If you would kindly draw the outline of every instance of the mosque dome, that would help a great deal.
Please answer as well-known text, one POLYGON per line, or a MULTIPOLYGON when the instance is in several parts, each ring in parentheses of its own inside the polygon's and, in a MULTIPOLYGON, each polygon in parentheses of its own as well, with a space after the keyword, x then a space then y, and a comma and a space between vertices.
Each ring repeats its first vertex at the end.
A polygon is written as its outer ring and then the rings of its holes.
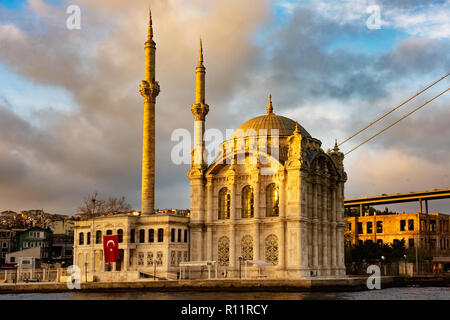
MULTIPOLYGON (((287 137, 292 135, 296 127, 297 122, 293 120, 283 116, 277 115, 273 112, 273 107, 271 97, 269 97, 269 101, 267 106, 267 110, 266 114, 251 119, 245 122, 241 125, 238 128, 233 134, 232 138, 241 138, 245 136, 249 136, 248 130, 254 130, 255 134, 259 134, 259 130, 263 130, 266 129, 268 135, 272 135, 272 130, 279 130, 278 133, 280 137, 287 137)), ((298 130, 302 136, 311 137, 311 135, 298 123, 298 130)))

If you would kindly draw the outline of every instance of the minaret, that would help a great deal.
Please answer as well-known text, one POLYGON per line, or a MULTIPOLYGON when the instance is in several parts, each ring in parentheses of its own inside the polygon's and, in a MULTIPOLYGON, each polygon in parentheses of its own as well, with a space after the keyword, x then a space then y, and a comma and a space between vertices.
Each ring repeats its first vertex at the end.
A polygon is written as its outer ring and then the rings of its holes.
MULTIPOLYGON (((187 175, 190 180, 191 196, 191 211, 190 216, 191 236, 190 240, 191 250, 191 261, 201 261, 211 257, 206 252, 208 245, 204 244, 205 240, 204 223, 209 221, 207 215, 206 201, 207 191, 207 187, 204 174, 206 169, 205 148, 204 136, 205 128, 205 120, 209 110, 209 106, 205 102, 205 76, 206 70, 203 64, 203 54, 202 43, 200 39, 200 49, 197 68, 196 69, 196 95, 195 102, 191 107, 191 111, 195 118, 194 129, 194 147, 191 154, 191 168, 187 175), (195 247, 191 247, 195 243, 195 247)), ((211 244, 211 233, 208 231, 206 242, 211 244)), ((213 185, 208 184, 209 188, 213 185)))
POLYGON ((153 31, 151 14, 151 10, 149 14, 148 39, 145 43, 145 78, 140 85, 140 92, 144 99, 143 143, 142 166, 142 192, 141 215, 149 215, 154 213, 155 163, 155 108, 156 98, 160 91, 159 83, 155 79, 155 59, 156 45, 153 39, 153 31))
POLYGON ((199 53, 198 64, 196 70, 196 93, 195 104, 192 105, 191 110, 195 118, 194 135, 194 153, 192 159, 192 165, 197 168, 205 168, 206 164, 205 157, 204 152, 205 154, 204 131, 205 133, 205 120, 209 110, 209 106, 205 102, 205 79, 206 69, 203 64, 203 53, 202 42, 200 39, 200 48, 199 53))

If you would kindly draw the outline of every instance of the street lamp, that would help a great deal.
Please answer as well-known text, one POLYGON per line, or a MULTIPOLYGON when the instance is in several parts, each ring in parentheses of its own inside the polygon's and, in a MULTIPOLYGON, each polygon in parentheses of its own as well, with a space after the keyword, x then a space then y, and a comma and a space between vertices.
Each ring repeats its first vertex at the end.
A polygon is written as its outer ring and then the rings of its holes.
POLYGON ((85 264, 85 274, 86 284, 88 282, 87 277, 87 273, 88 261, 86 261, 85 264))
MULTIPOLYGON (((381 261, 382 261, 382 263, 384 263, 385 257, 384 256, 381 256, 381 261)), ((380 267, 381 267, 381 264, 380 264, 380 267)), ((380 268, 380 271, 381 271, 381 268, 380 268)), ((382 272, 381 273, 382 273, 382 272)))
POLYGON ((155 258, 154 261, 154 280, 156 280, 156 267, 159 262, 160 262, 160 258, 158 257, 159 258, 155 258))
POLYGON ((239 277, 241 280, 241 267, 243 259, 243 256, 239 256, 239 277))

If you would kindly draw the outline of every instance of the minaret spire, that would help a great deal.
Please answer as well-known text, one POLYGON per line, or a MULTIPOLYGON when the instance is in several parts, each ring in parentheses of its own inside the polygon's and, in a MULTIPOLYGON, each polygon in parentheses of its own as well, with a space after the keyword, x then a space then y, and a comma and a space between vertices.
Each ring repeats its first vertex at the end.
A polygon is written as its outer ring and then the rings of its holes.
POLYGON ((153 39, 153 32, 152 19, 151 10, 149 7, 149 14, 148 31, 148 41, 152 41, 153 39))
POLYGON ((205 101, 205 79, 206 69, 203 64, 204 60, 203 54, 203 50, 202 41, 200 37, 200 44, 198 61, 198 65, 196 69, 196 104, 203 103, 204 105, 205 101))
POLYGON ((203 59, 203 53, 202 40, 200 37, 200 44, 199 55, 198 62, 199 62, 198 66, 204 67, 203 64, 204 60, 203 59))

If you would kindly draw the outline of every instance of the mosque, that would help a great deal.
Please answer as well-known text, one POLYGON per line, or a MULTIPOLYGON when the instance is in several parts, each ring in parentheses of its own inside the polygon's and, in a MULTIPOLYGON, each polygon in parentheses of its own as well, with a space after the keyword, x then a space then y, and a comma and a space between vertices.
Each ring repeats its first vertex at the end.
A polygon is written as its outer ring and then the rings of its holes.
MULTIPOLYGON (((190 110, 194 117, 194 147, 191 153, 191 166, 187 175, 190 181, 190 217, 158 213, 154 209, 155 167, 155 107, 160 88, 155 76, 156 45, 153 39, 153 27, 150 13, 147 40, 145 44, 145 78, 139 88, 144 100, 144 115, 142 173, 142 207, 139 215, 124 214, 79 221, 75 223, 74 264, 100 281, 128 281, 151 275, 170 279, 177 275, 181 265, 213 264, 218 270, 219 277, 239 277, 244 261, 265 264, 264 275, 271 278, 296 279, 317 276, 345 276, 344 253, 344 184, 347 179, 343 164, 344 156, 337 147, 324 152, 318 139, 314 138, 296 121, 276 114, 270 96, 265 114, 244 122, 229 139, 221 144, 219 155, 212 164, 207 164, 204 138, 206 119, 210 109, 205 100, 206 86, 203 50, 201 43, 196 74, 196 99, 190 110), (104 263, 102 235, 119 235, 119 259, 113 263, 104 263)), ((191 273, 192 278, 207 277, 202 268, 191 273)), ((255 276, 255 270, 250 268, 249 277, 255 276)))

